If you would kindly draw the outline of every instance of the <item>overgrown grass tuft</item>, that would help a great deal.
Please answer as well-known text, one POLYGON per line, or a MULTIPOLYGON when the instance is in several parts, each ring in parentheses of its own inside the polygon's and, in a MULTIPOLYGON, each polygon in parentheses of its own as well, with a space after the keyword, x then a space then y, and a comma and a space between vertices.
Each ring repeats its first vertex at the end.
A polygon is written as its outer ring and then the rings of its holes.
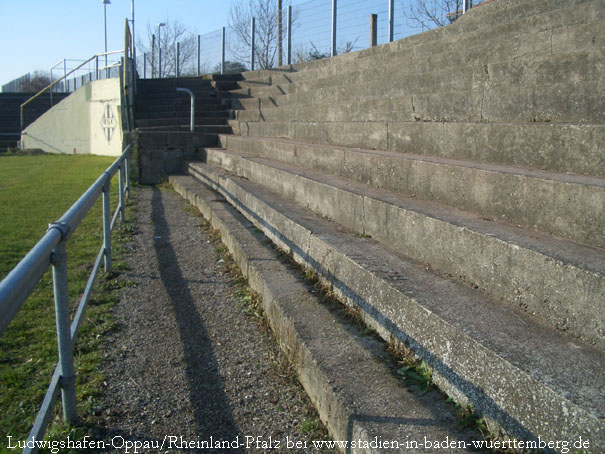
MULTIPOLYGON (((1 280, 45 233, 48 224, 57 220, 101 174, 116 159, 112 157, 40 155, 0 155, 0 275, 1 280)), ((9 434, 16 440, 24 440, 28 435, 45 393, 57 361, 57 354, 51 274, 47 272, 0 340, 0 440, 6 440, 9 434)), ((102 355, 98 348, 105 335, 117 326, 111 315, 111 308, 117 297, 113 289, 120 286, 114 276, 101 275, 97 279, 97 289, 92 297, 74 349, 77 384, 78 411, 85 423, 87 417, 101 411, 102 403, 100 393, 103 377, 99 371, 102 355)), ((69 291, 72 310, 77 306, 102 241, 102 208, 99 200, 67 244, 69 291)), ((50 437, 63 438, 69 433, 72 438, 84 429, 70 428, 60 422, 60 400, 56 407, 54 422, 49 431, 50 437)), ((114 230, 113 254, 118 260, 129 231, 128 226, 114 230)), ((112 184, 113 193, 112 210, 116 207, 117 179, 112 184)), ((116 262, 118 272, 123 266, 116 262)))

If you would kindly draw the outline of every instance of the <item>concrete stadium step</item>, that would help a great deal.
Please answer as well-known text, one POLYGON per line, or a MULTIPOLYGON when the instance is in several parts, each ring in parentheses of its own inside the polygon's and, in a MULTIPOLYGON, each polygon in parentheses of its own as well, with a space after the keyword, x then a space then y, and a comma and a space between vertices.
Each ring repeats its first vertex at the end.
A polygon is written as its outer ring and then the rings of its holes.
POLYGON ((477 213, 484 217, 527 227, 596 247, 605 248, 605 232, 602 228, 605 223, 605 179, 594 178, 549 172, 531 171, 515 167, 494 165, 400 153, 316 145, 282 139, 246 137, 227 135, 219 137, 221 146, 231 152, 242 153, 320 171, 373 187, 420 199, 433 201, 477 213))
POLYGON ((243 80, 243 77, 241 73, 233 73, 231 74, 213 74, 210 76, 211 80, 218 81, 238 81, 243 80))
MULTIPOLYGON (((178 103, 172 104, 158 104, 154 106, 152 103, 142 101, 143 107, 137 108, 137 116, 140 112, 144 116, 147 112, 154 113, 168 112, 175 113, 173 112, 190 113, 190 104, 186 105, 178 103)), ((196 110, 205 111, 224 111, 226 110, 225 106, 219 103, 205 104, 199 103, 199 109, 196 105, 196 110)))
MULTIPOLYGON (((190 97, 185 94, 176 91, 172 96, 167 96, 159 98, 151 97, 139 99, 135 106, 137 108, 161 108, 169 106, 172 107, 177 106, 185 108, 189 107, 191 102, 190 97)), ((223 100, 215 96, 207 96, 203 97, 196 97, 195 102, 196 108, 206 105, 223 105, 223 100)))
MULTIPOLYGON (((170 180, 176 191, 198 208, 216 230, 220 231, 222 240, 229 249, 250 285, 262 297, 262 306, 281 347, 292 362, 302 384, 334 440, 365 441, 379 440, 383 442, 396 440, 405 444, 399 449, 405 449, 406 440, 423 443, 425 439, 436 441, 450 440, 456 446, 451 452, 469 452, 457 447, 459 441, 470 446, 472 439, 480 438, 481 434, 459 427, 452 406, 445 404, 434 391, 421 395, 407 391, 394 372, 394 367, 385 361, 384 346, 371 336, 363 335, 343 319, 343 307, 322 301, 316 290, 301 280, 301 272, 286 261, 270 246, 267 238, 220 196, 196 182, 191 177, 171 176, 170 180)), ((362 446, 340 450, 344 452, 369 452, 374 453, 398 450, 396 446, 366 448, 362 446)), ((423 452, 437 452, 437 449, 428 448, 423 452)))
POLYGON ((523 124, 495 123, 443 122, 332 122, 319 123, 309 122, 245 122, 230 120, 234 133, 243 136, 284 138, 311 143, 411 153, 430 156, 506 165, 599 177, 605 177, 605 159, 600 144, 605 143, 605 126, 601 124, 573 124, 529 123, 523 124))
MULTIPOLYGON (((136 126, 139 127, 144 128, 160 126, 164 126, 168 127, 184 125, 189 126, 190 122, 189 116, 184 116, 180 118, 169 118, 147 119, 138 118, 135 122, 136 126)), ((196 125, 227 125, 227 118, 201 117, 196 115, 195 122, 196 125)))
MULTIPOLYGON (((313 99, 306 103, 293 102, 285 106, 260 107, 256 109, 235 111, 235 118, 240 121, 291 122, 303 121, 312 122, 367 121, 391 121, 474 122, 521 123, 539 122, 552 123, 601 123, 605 121, 605 112, 600 107, 601 102, 600 91, 605 97, 605 81, 570 86, 566 83, 512 86, 508 84, 491 85, 475 89, 470 85, 428 94, 394 94, 387 91, 382 96, 368 97, 362 92, 358 96, 341 94, 341 90, 320 89, 308 98, 313 99)), ((405 87, 398 87, 397 92, 405 92, 405 87)))
MULTIPOLYGON (((137 131, 162 131, 166 132, 171 131, 179 131, 190 132, 190 125, 185 121, 175 125, 160 124, 155 126, 137 126, 137 131)), ((213 134, 229 134, 232 132, 230 126, 226 125, 214 125, 196 124, 194 127, 196 133, 213 134)))
POLYGON ((605 254, 603 249, 593 248, 500 222, 485 219, 479 215, 433 202, 409 197, 289 164, 218 149, 205 149, 207 162, 216 165, 259 184, 346 227, 357 234, 368 235, 395 250, 431 267, 490 294, 505 303, 520 307, 551 325, 605 349, 605 315, 601 304, 605 296, 605 254))
POLYGON ((148 90, 163 90, 170 89, 174 90, 178 87, 180 87, 192 89, 211 88, 211 81, 200 77, 181 77, 177 78, 147 79, 139 79, 137 87, 141 90, 145 91, 148 90))
MULTIPOLYGON (((136 112, 135 117, 137 120, 142 119, 144 120, 161 119, 188 118, 190 114, 190 110, 184 110, 161 111, 149 110, 136 112)), ((196 122, 198 118, 212 117, 217 118, 230 118, 230 113, 226 110, 222 109, 218 110, 208 110, 195 111, 196 122)))
MULTIPOLYGON (((293 104, 306 105, 346 100, 381 99, 404 95, 434 95, 446 91, 460 93, 484 87, 484 95, 493 98, 505 92, 507 96, 520 97, 520 92, 510 89, 519 87, 532 88, 546 93, 552 89, 560 89, 560 80, 574 80, 579 96, 590 89, 592 84, 598 90, 602 89, 604 50, 600 49, 592 52, 572 52, 529 61, 518 61, 487 63, 479 66, 461 65, 453 69, 433 69, 423 72, 414 72, 408 75, 402 74, 397 68, 400 64, 398 60, 385 67, 378 73, 374 70, 353 71, 334 77, 329 77, 294 84, 286 94, 247 99, 236 99, 232 101, 233 108, 252 109, 288 106, 293 104), (398 78, 387 78, 383 76, 392 71, 398 74, 398 78)), ((528 99, 523 101, 527 103, 536 97, 524 94, 528 99)))
POLYGON ((478 411, 505 429, 514 437, 535 439, 566 440, 582 437, 591 440, 591 446, 605 446, 603 374, 605 359, 603 353, 537 321, 526 314, 488 299, 483 293, 440 276, 421 262, 415 262, 393 252, 380 243, 316 215, 252 181, 234 176, 209 164, 191 163, 188 168, 191 175, 220 193, 280 247, 293 256, 295 260, 315 270, 341 299, 362 310, 368 322, 385 338, 409 344, 433 369, 433 376, 441 389, 460 402, 471 402, 478 411))

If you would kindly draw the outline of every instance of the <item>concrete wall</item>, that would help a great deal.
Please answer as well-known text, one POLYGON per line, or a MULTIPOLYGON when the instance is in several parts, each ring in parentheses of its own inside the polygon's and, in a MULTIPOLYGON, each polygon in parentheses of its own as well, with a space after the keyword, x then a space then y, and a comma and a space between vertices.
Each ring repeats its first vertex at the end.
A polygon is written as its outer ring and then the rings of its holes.
POLYGON ((118 156, 122 151, 122 115, 120 85, 120 78, 95 81, 82 87, 48 111, 37 120, 24 130, 22 141, 22 145, 25 149, 38 148, 50 153, 74 154, 74 149, 77 154, 88 154, 118 156))

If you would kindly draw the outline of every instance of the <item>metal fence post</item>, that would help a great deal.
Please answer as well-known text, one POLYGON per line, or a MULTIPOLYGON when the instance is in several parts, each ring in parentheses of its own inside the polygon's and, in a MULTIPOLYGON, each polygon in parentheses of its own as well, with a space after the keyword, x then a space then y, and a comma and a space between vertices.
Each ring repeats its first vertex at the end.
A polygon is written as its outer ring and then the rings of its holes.
POLYGON ((377 14, 370 14, 370 47, 375 47, 377 44, 377 18, 378 18, 377 14))
MULTIPOLYGON (((64 419, 72 425, 77 421, 77 410, 75 390, 75 374, 74 370, 70 320, 70 313, 68 288, 66 242, 62 240, 53 251, 51 257, 53 281, 58 350, 61 375, 60 382, 64 419)), ((64 235, 68 232, 63 225, 54 224, 64 235)))
POLYGON ((224 74, 225 72, 225 27, 222 27, 222 39, 221 66, 221 74, 224 74))
POLYGON ((125 221, 125 217, 124 194, 124 176, 125 178, 124 171, 124 162, 121 162, 119 168, 119 172, 118 176, 119 180, 119 194, 120 216, 120 220, 123 224, 125 221))
POLYGON ((143 58, 143 79, 146 79, 147 61, 147 53, 144 53, 143 58))
POLYGON ((389 0, 389 11, 388 26, 389 28, 388 33, 388 42, 393 42, 394 38, 394 0, 389 0))
POLYGON ((253 16, 251 19, 250 32, 251 36, 250 55, 250 65, 251 71, 255 71, 255 19, 253 16))
POLYGON ((287 10, 287 64, 289 65, 291 64, 292 36, 292 6, 290 5, 287 10))
POLYGON ((180 43, 178 42, 176 43, 175 56, 175 75, 177 78, 180 77, 180 69, 179 65, 180 53, 180 43))
POLYGON ((200 76, 201 74, 201 37, 199 34, 197 37, 197 76, 200 76))
POLYGON ((332 0, 332 19, 331 42, 331 56, 333 57, 337 54, 336 43, 336 38, 337 16, 337 0, 332 0))
MULTIPOLYGON (((63 60, 64 72, 64 79, 67 80, 66 78, 67 74, 66 59, 63 60)), ((63 84, 64 88, 63 92, 67 92, 67 90, 65 88, 65 83, 63 84)))
POLYGON ((103 219, 104 251, 104 267, 106 273, 111 273, 112 264, 111 263, 111 223, 110 200, 110 185, 111 181, 109 177, 103 186, 103 219))

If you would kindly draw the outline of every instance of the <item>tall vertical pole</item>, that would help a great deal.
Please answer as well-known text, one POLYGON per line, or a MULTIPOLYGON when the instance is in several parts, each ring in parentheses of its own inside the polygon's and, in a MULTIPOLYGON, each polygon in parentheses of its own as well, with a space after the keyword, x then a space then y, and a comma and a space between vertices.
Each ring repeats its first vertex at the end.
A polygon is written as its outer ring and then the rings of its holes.
POLYGON ((255 71, 255 18, 253 17, 251 18, 250 33, 251 37, 250 54, 250 65, 251 71, 255 71))
POLYGON ((53 280, 57 337, 60 369, 61 373, 60 384, 61 388, 64 419, 71 424, 75 423, 77 419, 77 410, 75 390, 75 375, 73 363, 73 357, 72 342, 70 324, 70 312, 68 292, 67 263, 66 242, 62 240, 52 252, 51 259, 53 280))
POLYGON ((63 62, 64 72, 64 92, 68 92, 68 89, 65 89, 66 84, 67 80, 66 77, 67 75, 66 60, 65 58, 63 62))
POLYGON ((282 16, 283 18, 282 9, 282 0, 277 0, 277 46, 278 62, 278 66, 282 66, 283 63, 282 58, 283 53, 282 48, 283 39, 282 38, 282 16))
POLYGON ((180 68, 179 64, 180 54, 180 43, 178 42, 176 43, 175 56, 175 75, 177 78, 180 77, 180 68))
POLYGON ((221 74, 224 74, 225 72, 225 27, 222 27, 222 42, 221 61, 221 74))
POLYGON ((107 25, 106 10, 107 2, 104 0, 104 27, 105 33, 104 31, 105 40, 105 44, 104 48, 105 52, 105 66, 107 69, 108 63, 108 58, 107 53, 108 49, 107 42, 107 25))
POLYGON ((389 0, 389 14, 388 25, 389 29, 388 34, 388 42, 393 42, 394 40, 394 0, 389 0))
POLYGON ((331 42, 331 56, 333 57, 337 54, 336 43, 336 38, 337 16, 337 0, 332 0, 332 19, 331 42))
POLYGON ((152 34, 152 38, 151 55, 151 78, 155 78, 155 34, 152 34))
POLYGON ((201 74, 201 37, 199 34, 197 37, 197 76, 200 76, 201 74))
POLYGON ((144 58, 143 75, 143 79, 146 79, 147 60, 147 53, 144 53, 144 58))
MULTIPOLYGON (((136 48, 135 22, 135 17, 134 0, 131 0, 131 11, 132 33, 132 47, 133 63, 135 74, 136 74, 137 63, 136 48)), ((136 76, 134 79, 136 80, 136 76)))
POLYGON ((287 50, 287 64, 290 65, 291 63, 292 39, 292 6, 290 5, 288 6, 287 15, 287 50))

